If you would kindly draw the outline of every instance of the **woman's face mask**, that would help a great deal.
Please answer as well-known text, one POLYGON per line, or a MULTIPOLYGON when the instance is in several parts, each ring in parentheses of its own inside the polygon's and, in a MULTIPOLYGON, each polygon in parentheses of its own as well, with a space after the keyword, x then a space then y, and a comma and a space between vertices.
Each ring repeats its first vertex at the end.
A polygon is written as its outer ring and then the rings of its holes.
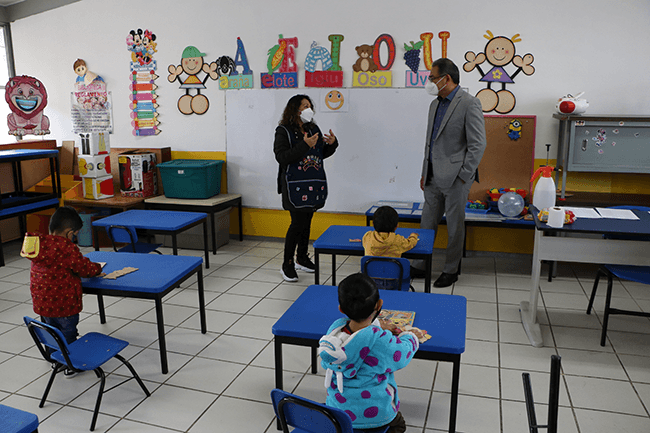
POLYGON ((303 122, 307 123, 311 122, 314 116, 314 111, 310 108, 306 108, 300 113, 300 117, 303 122))

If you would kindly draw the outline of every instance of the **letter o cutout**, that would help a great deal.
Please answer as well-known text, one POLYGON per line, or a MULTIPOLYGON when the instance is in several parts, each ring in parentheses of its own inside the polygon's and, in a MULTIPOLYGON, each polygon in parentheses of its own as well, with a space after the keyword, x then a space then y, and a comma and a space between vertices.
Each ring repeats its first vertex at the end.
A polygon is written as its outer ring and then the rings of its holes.
POLYGON ((377 65, 378 70, 390 70, 394 62, 395 58, 395 45, 394 40, 391 35, 383 34, 378 37, 374 43, 373 47, 373 59, 377 65), (386 43, 388 49, 389 57, 386 66, 382 64, 380 59, 379 48, 382 42, 386 43))

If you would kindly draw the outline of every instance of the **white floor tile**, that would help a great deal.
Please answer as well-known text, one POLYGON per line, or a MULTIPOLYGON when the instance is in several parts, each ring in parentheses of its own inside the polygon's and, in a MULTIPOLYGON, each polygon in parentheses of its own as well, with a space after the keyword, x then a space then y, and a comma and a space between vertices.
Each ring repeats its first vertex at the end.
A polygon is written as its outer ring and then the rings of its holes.
POLYGON ((200 356, 219 360, 230 361, 243 364, 248 364, 268 345, 268 341, 258 339, 227 335, 222 335, 216 339, 202 351, 198 354, 200 356))
MULTIPOLYGON (((267 398, 267 403, 263 403, 224 396, 218 398, 192 427, 189 431, 191 433, 197 433, 221 431, 232 433, 264 432, 274 421, 274 414, 273 407, 270 403, 270 389, 267 398), (214 429, 218 426, 218 430, 214 429)), ((275 429, 275 425, 269 428, 275 429)))
POLYGON ((575 412, 581 432, 600 433, 608 433, 612 432, 623 433, 637 433, 650 431, 650 419, 646 416, 642 417, 601 411, 591 410, 575 409, 575 412))
MULTIPOLYGON (((108 323, 99 324, 96 297, 85 295, 79 332, 102 332, 131 342, 123 352, 154 394, 146 400, 137 384, 131 381, 105 396, 96 431, 162 433, 183 431, 276 432, 269 392, 275 385, 275 353, 271 326, 314 279, 314 275, 299 271, 299 283, 282 282, 279 270, 282 262, 283 239, 252 238, 227 244, 209 258, 214 266, 204 272, 208 334, 200 333, 196 279, 188 281, 165 298, 163 307, 170 373, 162 375, 153 301, 105 297, 108 323)), ((596 265, 559 263, 558 276, 550 284, 543 269, 538 317, 546 347, 534 348, 529 343, 521 324, 518 303, 529 300, 531 255, 471 255, 463 260, 463 272, 455 285, 432 292, 466 296, 468 300, 467 340, 462 359, 457 432, 513 433, 527 430, 521 374, 529 371, 533 384, 538 420, 545 421, 551 353, 562 355, 559 423, 561 432, 650 432, 650 320, 641 317, 611 316, 606 347, 599 346, 605 285, 600 286, 592 315, 585 314, 596 265)), ((23 315, 34 317, 29 290, 29 261, 19 257, 20 241, 4 243, 7 265, 0 268, 0 402, 38 414, 43 431, 88 432, 98 381, 92 372, 68 380, 57 378, 44 409, 37 408, 51 370, 31 341, 23 323, 23 315)), ((452 364, 417 359, 395 375, 409 432, 447 432, 452 364)), ((325 400, 323 368, 311 375, 311 350, 307 347, 283 345, 284 388, 317 401, 325 400)), ((650 288, 646 285, 616 280, 612 306, 650 312, 650 288)), ((337 256, 337 282, 360 267, 358 256, 337 256)), ((129 374, 119 361, 111 360, 104 367, 110 381, 129 374)), ((330 257, 321 257, 321 284, 330 282, 330 257)), ((445 251, 435 249, 434 279, 440 273, 445 251)), ((423 292, 424 279, 415 279, 416 291, 423 292)), ((202 255, 198 250, 179 250, 179 254, 202 255)))
POLYGON ((634 389, 629 381, 619 381, 594 378, 571 376, 565 376, 569 392, 574 406, 578 408, 600 410, 636 415, 648 415, 641 403, 634 389))
POLYGON ((127 417, 127 419, 175 429, 185 431, 189 429, 202 414, 216 399, 217 395, 170 385, 163 384, 153 392, 152 396, 146 399, 133 411, 127 417))

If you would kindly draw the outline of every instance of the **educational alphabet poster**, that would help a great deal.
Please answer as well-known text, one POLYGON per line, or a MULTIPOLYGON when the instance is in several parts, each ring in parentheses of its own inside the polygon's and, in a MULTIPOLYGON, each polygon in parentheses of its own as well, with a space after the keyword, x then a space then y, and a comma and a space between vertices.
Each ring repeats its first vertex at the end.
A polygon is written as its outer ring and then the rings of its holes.
POLYGON ((313 42, 305 60, 305 87, 343 87, 343 71, 339 64, 340 54, 340 43, 344 39, 343 35, 337 34, 331 34, 328 38, 331 42, 331 53, 324 47, 318 45, 316 41, 313 42), (320 64, 321 70, 316 70, 320 64))
MULTIPOLYGON (((419 42, 410 41, 404 44, 404 58, 406 65, 409 69, 405 72, 405 87, 424 87, 429 76, 433 61, 432 56, 432 40, 434 35, 431 32, 421 33, 419 42), (424 62, 424 70, 419 69, 421 62, 421 51, 424 62)), ((441 31, 437 34, 441 42, 441 58, 447 58, 447 41, 450 37, 450 32, 446 31, 441 31)))
POLYGON ((375 41, 373 45, 362 44, 356 47, 358 58, 353 67, 353 87, 392 87, 392 72, 390 71, 395 59, 395 46, 394 39, 389 34, 381 34, 375 41), (383 64, 380 55, 380 45, 385 43, 388 50, 388 57, 383 64))
POLYGON ((295 50, 298 46, 298 37, 288 38, 284 38, 281 33, 278 38, 278 43, 268 50, 267 73, 261 73, 261 84, 262 88, 294 88, 298 87, 297 65, 295 59, 295 50))
POLYGON ((131 30, 126 39, 127 50, 131 52, 130 69, 131 73, 130 80, 131 101, 130 105, 133 130, 133 136, 150 136, 159 134, 158 107, 156 91, 158 87, 154 81, 159 77, 156 73, 157 64, 153 57, 157 50, 156 35, 149 30, 131 30))
POLYGON ((228 56, 220 56, 216 61, 219 86, 220 90, 253 88, 253 72, 250 68, 243 42, 238 36, 237 41, 237 51, 234 59, 228 56), (240 65, 243 69, 241 73, 236 70, 240 65))

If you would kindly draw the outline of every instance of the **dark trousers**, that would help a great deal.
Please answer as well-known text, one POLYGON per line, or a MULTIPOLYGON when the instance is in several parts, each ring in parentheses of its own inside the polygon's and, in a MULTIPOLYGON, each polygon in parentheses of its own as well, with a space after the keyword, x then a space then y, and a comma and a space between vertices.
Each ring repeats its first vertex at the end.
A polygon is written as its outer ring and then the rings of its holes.
POLYGON ((308 248, 311 223, 314 212, 312 211, 290 211, 291 223, 288 229, 285 240, 284 257, 284 264, 292 261, 297 248, 297 257, 304 257, 308 255, 308 248))

